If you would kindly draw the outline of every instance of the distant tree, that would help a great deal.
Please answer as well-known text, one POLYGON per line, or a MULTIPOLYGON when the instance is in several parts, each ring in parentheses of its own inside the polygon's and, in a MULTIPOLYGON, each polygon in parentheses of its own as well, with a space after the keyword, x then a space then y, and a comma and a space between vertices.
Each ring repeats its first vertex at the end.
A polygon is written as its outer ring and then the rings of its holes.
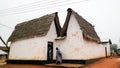
POLYGON ((116 44, 111 44, 110 47, 111 52, 112 50, 117 53, 118 45, 116 44))

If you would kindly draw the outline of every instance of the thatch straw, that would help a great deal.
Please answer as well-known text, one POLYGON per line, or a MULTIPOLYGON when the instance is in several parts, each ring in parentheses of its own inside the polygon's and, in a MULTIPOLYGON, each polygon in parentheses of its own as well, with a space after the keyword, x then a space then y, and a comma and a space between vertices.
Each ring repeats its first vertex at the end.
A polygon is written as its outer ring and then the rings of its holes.
POLYGON ((56 30, 57 36, 67 36, 67 31, 69 22, 71 15, 72 14, 73 14, 78 22, 79 26, 80 26, 80 30, 84 31, 83 32, 83 35, 85 38, 99 42, 100 42, 100 39, 95 31, 93 26, 83 18, 77 13, 73 10, 69 8, 68 11, 67 17, 64 25, 62 29, 62 31, 59 23, 59 20, 57 14, 58 13, 49 14, 51 15, 46 15, 42 17, 35 19, 25 22, 18 24, 15 28, 15 29, 12 34, 9 38, 8 41, 15 41, 21 39, 30 38, 36 36, 45 36, 49 30, 50 28, 50 24, 51 26, 52 21, 55 21, 56 30))
POLYGON ((54 20, 56 15, 55 14, 54 12, 53 14, 47 15, 44 16, 39 18, 24 22, 17 25, 16 25, 15 29, 9 38, 8 41, 15 41, 21 39, 31 38, 35 36, 45 36, 49 30, 51 24, 54 20))
POLYGON ((83 32, 83 35, 85 38, 99 42, 100 42, 100 39, 95 31, 93 26, 83 18, 77 13, 73 10, 69 8, 68 10, 68 14, 66 20, 66 21, 61 32, 64 34, 61 36, 67 35, 66 32, 67 34, 67 30, 69 22, 69 21, 71 14, 73 14, 78 22, 79 26, 80 26, 80 30, 84 31, 83 32))

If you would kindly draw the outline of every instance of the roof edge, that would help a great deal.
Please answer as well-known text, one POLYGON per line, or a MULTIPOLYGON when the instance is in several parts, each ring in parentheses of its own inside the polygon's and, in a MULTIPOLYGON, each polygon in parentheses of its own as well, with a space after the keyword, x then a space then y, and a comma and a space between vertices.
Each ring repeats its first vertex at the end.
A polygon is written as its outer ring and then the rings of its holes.
MULTIPOLYGON (((13 34, 16 30, 17 28, 18 30, 19 25, 20 27, 22 23, 23 24, 24 22, 24 24, 31 21, 42 18, 42 17, 47 16, 53 16, 53 19, 52 19, 54 22, 56 27, 54 28, 58 28, 55 30, 60 29, 57 31, 61 30, 61 28, 58 17, 58 12, 54 12, 54 13, 44 15, 40 17, 36 18, 23 22, 16 25, 14 30, 8 39, 7 42, 12 42, 20 40, 29 38, 33 38, 35 36, 28 37, 30 36, 26 37, 22 38, 22 37, 17 39, 15 38, 10 38, 14 35, 13 34)), ((59 33, 60 32, 56 33, 59 34, 59 33)), ((49 31, 49 30, 48 29, 48 31, 49 31)), ((42 36, 43 36, 43 35, 42 34, 42 36)), ((44 34, 44 36, 45 36, 45 35, 44 34)))
POLYGON ((61 36, 66 36, 67 35, 66 31, 67 33, 68 23, 69 25, 69 20, 71 16, 72 12, 72 9, 70 8, 67 9, 67 14, 63 27, 61 31, 61 36))
MULTIPOLYGON (((76 17, 76 15, 80 16, 80 17, 92 27, 93 27, 91 23, 88 22, 81 16, 76 12, 70 8, 68 8, 67 11, 68 12, 66 18, 64 25, 61 31, 62 35, 63 36, 67 36, 67 30, 69 22, 71 15, 72 14, 74 14, 76 19, 78 19, 76 17)), ((90 40, 94 40, 95 41, 100 42, 100 39, 98 35, 96 36, 99 38, 95 39, 90 39, 92 38, 88 37, 90 40)), ((95 32, 97 35, 96 31, 95 32)), ((77 20, 77 21, 78 21, 79 20, 77 20)))

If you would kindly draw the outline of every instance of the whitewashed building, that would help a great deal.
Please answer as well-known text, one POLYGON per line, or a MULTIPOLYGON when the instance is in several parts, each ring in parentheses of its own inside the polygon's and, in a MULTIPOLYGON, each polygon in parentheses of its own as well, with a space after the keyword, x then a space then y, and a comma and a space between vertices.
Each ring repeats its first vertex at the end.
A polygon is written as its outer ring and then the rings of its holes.
MULTIPOLYGON (((63 56, 63 60, 69 61, 69 62, 73 61, 72 62, 76 61, 79 62, 79 60, 87 60, 96 59, 108 56, 110 56, 110 46, 109 44, 111 43, 107 42, 103 44, 100 40, 100 39, 94 29, 94 26, 88 22, 77 13, 73 10, 72 9, 68 9, 68 12, 65 23, 61 31, 62 35, 61 35, 62 37, 61 38, 57 38, 56 41, 56 47, 60 48, 60 49, 62 52, 63 56)), ((54 58, 55 60, 55 55, 54 58)))
POLYGON ((55 38, 58 36, 60 36, 60 32, 61 28, 59 23, 57 13, 53 13, 53 14, 46 15, 42 17, 21 23, 16 26, 15 29, 12 34, 8 40, 9 41, 11 42, 9 55, 8 58, 9 59, 8 62, 10 61, 10 62, 12 61, 16 63, 17 59, 20 63, 20 61, 24 62, 28 62, 26 60, 30 61, 28 63, 31 61, 31 62, 36 61, 34 62, 39 61, 43 61, 43 62, 47 60, 48 50, 49 47, 53 48, 53 45, 52 47, 55 38))
POLYGON ((62 29, 61 28, 57 14, 58 13, 49 14, 51 15, 46 15, 42 17, 18 24, 8 40, 10 42, 11 42, 9 55, 9 59, 8 61, 29 61, 45 61, 45 62, 49 60, 48 56, 49 46, 52 50, 52 58, 50 61, 56 60, 56 47, 57 47, 61 50, 62 54, 63 62, 78 62, 78 63, 85 60, 97 59, 98 58, 106 57, 106 53, 107 51, 107 56, 110 56, 110 48, 109 43, 104 45, 102 44, 101 43, 100 39, 94 29, 94 26, 93 26, 84 19, 77 13, 71 9, 69 7, 68 12, 66 19, 66 20, 62 29), (106 47, 107 49, 104 48, 106 47))

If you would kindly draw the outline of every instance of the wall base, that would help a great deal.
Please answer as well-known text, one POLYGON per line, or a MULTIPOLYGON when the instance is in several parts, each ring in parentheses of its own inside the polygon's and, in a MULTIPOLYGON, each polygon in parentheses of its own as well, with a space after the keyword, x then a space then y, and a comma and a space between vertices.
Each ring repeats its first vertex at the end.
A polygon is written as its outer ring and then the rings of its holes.
POLYGON ((77 64, 75 63, 80 64, 89 64, 97 61, 101 59, 102 58, 97 58, 99 59, 95 59, 83 60, 64 60, 61 62, 66 63, 72 63, 75 64, 73 63, 77 64))
POLYGON ((43 65, 47 63, 47 61, 43 60, 42 61, 36 60, 7 60, 7 64, 32 64, 43 65))
MULTIPOLYGON (((7 63, 10 64, 35 64, 42 65, 52 63, 56 63, 56 60, 51 61, 41 60, 43 61, 37 60, 7 60, 7 63)), ((80 64, 87 64, 92 63, 96 61, 100 60, 100 57, 99 59, 95 59, 85 60, 62 60, 62 63, 72 63, 75 64, 73 63, 77 64, 75 63, 80 64)))

